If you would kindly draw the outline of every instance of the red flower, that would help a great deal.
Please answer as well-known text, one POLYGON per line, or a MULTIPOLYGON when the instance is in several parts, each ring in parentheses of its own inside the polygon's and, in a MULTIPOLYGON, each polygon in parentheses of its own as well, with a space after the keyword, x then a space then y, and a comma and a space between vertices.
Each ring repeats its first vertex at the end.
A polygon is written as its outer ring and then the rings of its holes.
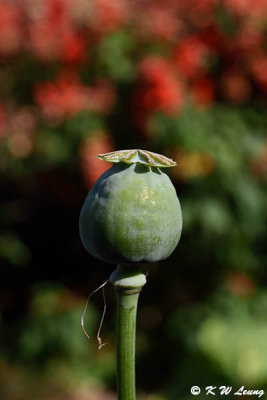
POLYGON ((214 100, 214 82, 209 78, 199 78, 192 83, 191 90, 191 94, 194 101, 197 105, 204 106, 208 106, 212 104, 214 100))
POLYGON ((110 1, 104 0, 92 0, 92 9, 91 18, 89 22, 89 26, 92 30, 100 33, 104 33, 112 31, 120 27, 125 20, 126 12, 126 3, 122 0, 114 0, 110 1))
POLYGON ((251 92, 251 87, 249 82, 247 78, 243 75, 241 71, 234 69, 236 70, 230 70, 224 73, 223 73, 221 82, 222 90, 226 98, 232 102, 237 104, 241 104, 246 102, 250 98, 251 92))
POLYGON ((183 102, 182 89, 181 84, 172 67, 167 60, 155 56, 151 56, 142 61, 140 68, 140 80, 141 85, 139 91, 140 96, 142 97, 141 102, 145 110, 150 111, 164 111, 168 113, 173 113, 179 110, 183 102))
POLYGON ((97 80, 94 86, 90 87, 87 87, 86 91, 87 97, 87 109, 99 113, 104 113, 104 114, 109 112, 113 106, 115 99, 115 91, 114 87, 112 83, 106 80, 97 80))
POLYGON ((138 70, 140 79, 145 82, 155 83, 160 83, 167 76, 174 76, 175 72, 172 66, 167 59, 159 56, 154 55, 150 55, 143 59, 139 65, 138 70))
POLYGON ((264 18, 266 17, 267 9, 267 4, 266 0, 224 0, 224 4, 227 9, 232 13, 240 17, 251 17, 264 18))
POLYGON ((77 76, 73 75, 68 76, 64 75, 59 77, 58 77, 55 83, 49 82, 42 82, 37 85, 35 91, 35 97, 37 102, 41 107, 43 114, 47 117, 53 119, 60 119, 75 114, 86 107, 86 97, 84 89, 77 76))
POLYGON ((112 165, 97 158, 97 155, 113 151, 114 147, 112 141, 111 136, 105 132, 101 131, 97 131, 92 133, 89 137, 82 142, 80 151, 81 167, 82 173, 84 177, 87 187, 90 188, 103 173, 111 167, 112 165))
POLYGON ((188 3, 187 14, 189 21, 191 21, 195 26, 200 27, 204 27, 214 20, 214 15, 215 7, 219 4, 219 0, 189 0, 188 3))
POLYGON ((54 83, 50 82, 42 82, 37 85, 35 89, 35 99, 40 106, 44 115, 50 119, 60 120, 76 114, 80 111, 84 109, 96 112, 104 113, 109 111, 113 104, 114 98, 114 90, 112 85, 105 81, 96 82, 98 83, 93 87, 84 86, 76 74, 61 74, 54 83))
POLYGON ((199 34, 199 38, 206 47, 210 50, 216 54, 220 52, 225 46, 225 43, 226 39, 219 27, 212 23, 208 26, 201 32, 199 34))
POLYGON ((70 27, 64 27, 64 29, 52 29, 47 23, 38 23, 31 28, 31 44, 34 52, 37 57, 45 61, 52 61, 56 59, 60 59, 65 63, 79 65, 85 60, 87 51, 85 37, 71 29, 70 27))
POLYGON ((145 128, 146 122, 150 114, 157 111, 162 111, 171 114, 179 112, 184 102, 182 85, 172 66, 166 59, 155 56, 150 56, 142 61, 139 68, 139 86, 134 94, 134 102, 136 117, 138 124, 142 130, 145 128))
POLYGON ((145 110, 152 111, 163 111, 167 113, 172 114, 179 110, 181 105, 183 102, 183 98, 181 95, 181 88, 179 82, 175 82, 170 79, 166 78, 160 85, 156 85, 152 87, 147 87, 143 92, 143 100, 142 104, 143 104, 145 110))
POLYGON ((6 3, 0 3, 0 54, 4 56, 8 56, 13 54, 18 51, 21 45, 22 41, 22 35, 20 15, 19 14, 18 9, 15 8, 14 5, 6 3))
POLYGON ((267 90, 267 56, 263 55, 261 55, 254 59, 251 64, 251 70, 254 78, 264 92, 266 92, 267 90))
POLYGON ((251 58, 252 54, 259 51, 257 50, 263 46, 265 38, 264 37, 264 33, 256 27, 254 26, 242 27, 241 25, 241 27, 237 33, 234 38, 237 48, 238 48, 244 53, 248 53, 248 57, 251 58))
POLYGON ((195 35, 191 35, 182 40, 175 50, 174 53, 174 60, 179 70, 185 77, 190 78, 194 78, 199 75, 202 74, 205 69, 205 58, 207 54, 207 48, 205 44, 195 35))
POLYGON ((137 35, 147 37, 154 39, 169 41, 173 42, 173 41, 177 40, 181 27, 181 22, 177 16, 173 12, 172 8, 168 7, 163 8, 163 5, 158 6, 154 4, 152 6, 148 7, 145 11, 142 9, 139 14, 136 15, 135 26, 137 35), (149 18, 146 16, 149 15, 149 18))
POLYGON ((65 61, 69 64, 81 64, 85 59, 87 51, 85 37, 81 34, 79 34, 74 31, 68 31, 64 36, 62 40, 62 44, 61 48, 62 58, 65 61))
POLYGON ((45 61, 52 61, 56 59, 59 59, 69 64, 81 64, 85 59, 87 50, 86 47, 86 37, 78 32, 71 19, 71 16, 66 2, 62 0, 48 0, 44 5, 42 14, 32 22, 29 26, 30 44, 37 57, 45 61))
POLYGON ((190 0, 190 6, 193 7, 194 13, 208 13, 214 9, 214 7, 218 5, 219 1, 217 0, 190 0))
POLYGON ((29 26, 30 44, 36 56, 46 61, 50 61, 58 58, 62 55, 63 40, 64 36, 71 30, 70 23, 67 11, 66 6, 63 0, 48 0, 43 3, 43 7, 41 7, 38 18, 35 18, 29 26))

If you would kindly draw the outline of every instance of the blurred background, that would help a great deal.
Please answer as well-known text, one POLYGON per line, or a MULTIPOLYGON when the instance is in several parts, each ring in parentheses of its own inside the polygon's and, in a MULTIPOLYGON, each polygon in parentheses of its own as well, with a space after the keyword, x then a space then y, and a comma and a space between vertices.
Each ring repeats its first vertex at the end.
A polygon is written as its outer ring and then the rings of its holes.
POLYGON ((0 396, 2 400, 115 400, 115 301, 112 288, 106 290, 108 307, 101 338, 109 344, 98 351, 96 337, 103 305, 101 292, 93 297, 86 316, 86 328, 91 338, 90 342, 81 334, 80 319, 87 295, 108 278, 114 267, 93 258, 82 247, 78 232, 78 218, 85 196, 96 180, 110 165, 96 158, 97 154, 120 149, 142 148, 161 153, 177 161, 179 166, 168 171, 181 201, 184 223, 180 244, 169 259, 159 264, 148 266, 148 282, 140 296, 137 338, 137 385, 140 400, 164 400, 191 399, 190 386, 225 385, 267 390, 267 256, 266 252, 267 104, 267 4, 266 0, 98 0, 0 0, 0 218, 1 222, 0 243, 1 278, 0 283, 0 396))

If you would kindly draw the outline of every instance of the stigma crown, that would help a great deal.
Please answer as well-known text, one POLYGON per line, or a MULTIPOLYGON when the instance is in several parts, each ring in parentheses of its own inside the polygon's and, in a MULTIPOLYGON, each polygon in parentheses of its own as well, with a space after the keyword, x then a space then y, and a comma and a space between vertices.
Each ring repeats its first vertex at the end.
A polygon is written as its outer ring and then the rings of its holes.
POLYGON ((115 151, 103 154, 99 154, 98 157, 100 159, 108 162, 115 163, 123 162, 129 164, 140 163, 148 166, 155 167, 163 168, 172 167, 177 165, 177 163, 171 159, 165 156, 150 151, 138 149, 131 150, 123 150, 115 151))

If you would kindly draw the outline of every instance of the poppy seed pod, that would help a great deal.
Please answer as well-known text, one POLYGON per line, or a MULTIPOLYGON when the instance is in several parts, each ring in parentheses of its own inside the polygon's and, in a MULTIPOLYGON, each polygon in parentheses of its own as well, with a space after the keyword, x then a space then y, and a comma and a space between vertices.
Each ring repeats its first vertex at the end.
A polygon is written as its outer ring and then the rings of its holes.
POLYGON ((182 226, 182 217, 180 205, 175 189, 171 181, 163 169, 167 167, 176 166, 175 162, 161 155, 141 150, 125 150, 99 155, 99 158, 114 164, 109 170, 102 174, 88 194, 81 211, 79 223, 81 240, 87 251, 96 257, 109 263, 126 264, 145 262, 154 262, 165 259, 171 254, 179 242, 182 226))

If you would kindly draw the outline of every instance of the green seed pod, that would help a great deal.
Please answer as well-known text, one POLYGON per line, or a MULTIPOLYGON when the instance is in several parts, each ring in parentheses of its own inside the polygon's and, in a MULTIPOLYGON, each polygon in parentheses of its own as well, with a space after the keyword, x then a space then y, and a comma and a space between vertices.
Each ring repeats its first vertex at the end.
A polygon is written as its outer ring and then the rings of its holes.
POLYGON ((96 257, 110 263, 127 264, 142 262, 155 262, 167 258, 174 250, 180 239, 182 224, 182 217, 180 205, 175 189, 166 173, 162 169, 167 167, 176 166, 175 162, 161 155, 141 150, 126 150, 99 155, 99 158, 114 164, 109 170, 102 174, 88 194, 81 211, 79 223, 81 240, 87 251, 96 257))

